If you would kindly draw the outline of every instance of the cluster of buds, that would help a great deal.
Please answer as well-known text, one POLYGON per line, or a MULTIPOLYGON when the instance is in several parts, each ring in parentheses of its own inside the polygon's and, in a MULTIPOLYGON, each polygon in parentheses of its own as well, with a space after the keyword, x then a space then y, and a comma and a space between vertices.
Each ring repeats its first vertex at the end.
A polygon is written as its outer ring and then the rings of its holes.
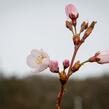
MULTIPOLYGON (((63 70, 61 71, 59 71, 59 66, 58 61, 55 61, 51 60, 47 53, 42 50, 43 49, 39 50, 36 49, 32 50, 30 54, 27 58, 27 63, 30 67, 35 69, 34 72, 40 72, 44 70, 49 67, 50 71, 53 73, 58 73, 60 78, 61 82, 65 83, 68 79, 69 75, 70 75, 75 72, 79 70, 79 69, 83 64, 78 61, 74 63, 74 59, 71 62, 67 59, 66 58, 63 62, 63 70), (67 73, 66 70, 66 69, 69 69, 67 73)), ((96 23, 96 21, 94 21, 89 25, 90 24, 86 21, 83 21, 81 25, 80 30, 79 32, 76 31, 77 19, 79 16, 79 14, 76 8, 73 4, 69 4, 65 7, 65 11, 67 16, 70 20, 68 21, 67 19, 66 23, 66 27, 71 31, 72 31, 73 35, 73 37, 72 37, 75 49, 74 56, 76 56, 76 54, 79 48, 86 39, 92 32, 96 23), (80 37, 80 36, 83 31, 84 33, 82 37, 80 37)), ((93 56, 86 61, 84 62, 96 62, 100 64, 109 63, 109 50, 105 50, 107 51, 98 52, 93 56)), ((71 57, 73 58, 75 57, 71 57)))
MULTIPOLYGON (((34 69, 34 72, 40 72, 48 68, 53 73, 55 73, 59 75, 59 77, 61 85, 64 86, 68 80, 71 75, 80 69, 80 67, 86 63, 87 62, 97 62, 98 64, 102 64, 109 63, 109 50, 107 50, 100 52, 95 53, 95 55, 90 57, 90 58, 83 62, 77 61, 74 64, 75 58, 80 47, 89 36, 92 32, 96 23, 96 21, 92 21, 92 22, 90 25, 87 21, 83 21, 80 27, 80 29, 78 33, 76 29, 77 25, 77 19, 79 16, 79 14, 76 8, 73 4, 69 4, 65 7, 65 10, 67 17, 71 20, 67 20, 66 22, 66 26, 73 34, 72 38, 74 45, 74 52, 72 57, 71 62, 67 59, 64 60, 62 64, 63 64, 63 68, 60 72, 58 61, 54 61, 50 59, 49 55, 41 49, 42 50, 38 50, 36 49, 32 50, 30 54, 27 58, 27 62, 28 66, 34 69), (81 33, 83 33, 83 35, 81 38, 81 33)), ((60 100, 62 97, 63 87, 60 93, 59 93, 57 108, 55 109, 61 109, 59 108, 60 104, 60 100)))
MULTIPOLYGON (((88 25, 87 28, 83 36, 82 40, 84 41, 92 32, 92 30, 93 30, 96 23, 96 21, 93 21, 88 28, 88 25)), ((81 28, 82 30, 82 27, 81 28)))

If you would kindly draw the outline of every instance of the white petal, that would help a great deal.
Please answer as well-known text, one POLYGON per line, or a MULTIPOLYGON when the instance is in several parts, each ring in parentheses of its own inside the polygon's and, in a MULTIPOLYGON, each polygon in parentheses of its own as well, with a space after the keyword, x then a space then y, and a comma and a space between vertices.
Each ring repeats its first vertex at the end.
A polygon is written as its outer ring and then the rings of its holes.
POLYGON ((97 57, 101 59, 100 60, 99 63, 104 64, 105 63, 109 63, 109 55, 101 55, 97 57))
POLYGON ((109 54, 109 50, 105 50, 100 52, 101 55, 105 55, 109 54))
POLYGON ((38 56, 41 54, 41 51, 37 49, 33 49, 31 52, 31 55, 33 55, 37 57, 38 56))
POLYGON ((39 66, 35 69, 34 73, 38 73, 41 72, 47 68, 49 67, 47 65, 43 65, 43 64, 39 66))
POLYGON ((30 56, 27 56, 27 65, 32 68, 34 68, 38 67, 38 64, 35 62, 36 58, 36 57, 32 55, 28 55, 30 56))
POLYGON ((43 49, 40 50, 42 56, 47 57, 49 57, 47 53, 43 51, 43 49))
POLYGON ((42 63, 48 66, 50 62, 50 59, 49 58, 45 58, 45 60, 44 58, 42 63))

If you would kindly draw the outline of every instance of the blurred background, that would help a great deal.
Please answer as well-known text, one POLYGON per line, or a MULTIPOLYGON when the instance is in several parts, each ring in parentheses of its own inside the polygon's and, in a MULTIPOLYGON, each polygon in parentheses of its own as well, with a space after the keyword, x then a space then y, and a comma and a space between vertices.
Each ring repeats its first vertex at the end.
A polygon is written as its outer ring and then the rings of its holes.
MULTIPOLYGON (((39 0, 0 0, 0 109, 19 109, 17 108, 26 109, 50 109, 55 107, 55 101, 59 88, 59 82, 56 74, 51 73, 47 70, 39 74, 35 74, 31 73, 31 69, 26 65, 26 58, 32 49, 38 49, 42 48, 49 54, 51 59, 58 60, 60 65, 60 70, 62 67, 62 63, 64 59, 71 59, 72 54, 73 50, 72 35, 70 31, 65 27, 65 22, 67 18, 64 9, 66 4, 72 3, 76 6, 79 13, 78 24, 78 31, 81 24, 85 19, 90 22, 96 19, 97 23, 92 34, 83 45, 80 49, 76 59, 83 61, 87 59, 98 51, 101 51, 105 49, 109 49, 109 43, 108 45, 109 39, 108 35, 109 15, 108 11, 109 9, 109 0, 98 1, 100 0, 39 0)), ((109 80, 109 64, 101 65, 95 63, 93 64, 87 64, 82 67, 78 72, 73 75, 71 79, 66 88, 65 96, 62 104, 64 109, 109 109, 109 86, 108 88, 109 80)))
MULTIPOLYGON (((0 81, 0 109, 55 109, 56 98, 59 90, 60 86, 59 80, 57 78, 41 76, 30 76, 25 78, 19 79, 15 77, 8 78, 1 76, 0 81)), ((64 96, 62 102, 62 109, 109 109, 109 76, 105 75, 105 76, 97 78, 89 78, 84 80, 76 79, 71 79, 66 86, 64 96)))

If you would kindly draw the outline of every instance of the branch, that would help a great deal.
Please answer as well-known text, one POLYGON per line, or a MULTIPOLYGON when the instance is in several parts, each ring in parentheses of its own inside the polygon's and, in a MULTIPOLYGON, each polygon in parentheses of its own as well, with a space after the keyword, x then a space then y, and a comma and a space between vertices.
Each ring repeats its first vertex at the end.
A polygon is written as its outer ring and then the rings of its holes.
POLYGON ((56 109, 61 109, 61 103, 64 92, 64 85, 61 84, 61 88, 59 93, 58 94, 56 102, 56 109))

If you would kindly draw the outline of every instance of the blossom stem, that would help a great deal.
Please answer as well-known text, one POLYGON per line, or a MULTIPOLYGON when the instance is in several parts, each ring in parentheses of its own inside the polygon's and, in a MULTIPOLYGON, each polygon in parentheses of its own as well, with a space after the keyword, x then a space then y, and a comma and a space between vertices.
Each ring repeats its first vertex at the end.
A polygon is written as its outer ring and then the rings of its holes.
POLYGON ((83 43, 85 41, 81 41, 81 43, 77 46, 75 46, 72 58, 71 63, 68 70, 68 74, 67 75, 69 79, 70 75, 72 75, 73 72, 71 72, 71 69, 73 65, 75 58, 77 54, 78 50, 83 43))
MULTIPOLYGON (((74 51, 72 58, 71 63, 69 67, 68 74, 67 76, 69 77, 71 74, 70 75, 71 71, 71 68, 73 64, 78 50, 82 43, 81 42, 79 46, 75 46, 74 51)), ((76 25, 74 26, 75 32, 75 34, 72 27, 72 29, 73 37, 76 33, 77 35, 76 25)))
POLYGON ((71 32, 73 33, 73 37, 75 34, 73 29, 72 27, 71 32))
POLYGON ((79 48, 80 47, 75 47, 74 51, 71 62, 70 66, 68 70, 68 75, 67 73, 68 77, 71 75, 71 69, 75 59, 77 52, 79 48))
POLYGON ((76 25, 74 26, 75 34, 77 34, 76 25))
POLYGON ((64 85, 61 84, 61 88, 58 94, 56 102, 56 109, 61 109, 61 104, 62 98, 64 94, 64 85))
POLYGON ((88 60, 87 60, 83 62, 82 61, 81 66, 90 61, 88 60))

